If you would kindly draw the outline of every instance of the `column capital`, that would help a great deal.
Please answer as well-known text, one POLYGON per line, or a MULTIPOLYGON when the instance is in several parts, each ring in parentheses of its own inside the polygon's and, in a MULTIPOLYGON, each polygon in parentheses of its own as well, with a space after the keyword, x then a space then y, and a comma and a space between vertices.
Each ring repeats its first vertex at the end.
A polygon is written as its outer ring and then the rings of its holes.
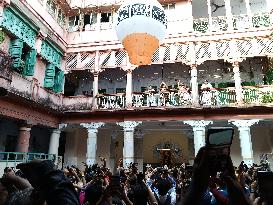
POLYGON ((191 126, 192 126, 194 131, 197 130, 201 130, 205 129, 206 126, 210 124, 213 124, 213 121, 198 120, 194 121, 196 120, 191 120, 187 121, 182 121, 185 123, 183 124, 187 124, 191 126))
POLYGON ((19 129, 19 131, 25 131, 30 132, 31 131, 31 127, 27 126, 21 126, 19 129))
POLYGON ((122 126, 124 130, 124 131, 128 132, 132 131, 130 132, 133 132, 135 128, 136 127, 143 122, 139 121, 125 121, 123 122, 117 122, 117 125, 122 126))
POLYGON ((59 123, 58 129, 61 131, 67 127, 67 124, 63 123, 61 123, 60 125, 59 123))
POLYGON ((236 126, 237 127, 239 128, 237 129, 248 129, 253 125, 259 122, 261 120, 257 119, 253 119, 251 120, 233 120, 227 121, 230 123, 236 126))
POLYGON ((89 132, 97 133, 98 132, 98 128, 102 127, 102 126, 106 124, 102 122, 97 122, 99 123, 82 123, 79 125, 87 129, 88 133, 89 132))
POLYGON ((61 132, 61 130, 59 129, 53 129, 52 131, 52 135, 53 133, 56 134, 60 134, 61 132))

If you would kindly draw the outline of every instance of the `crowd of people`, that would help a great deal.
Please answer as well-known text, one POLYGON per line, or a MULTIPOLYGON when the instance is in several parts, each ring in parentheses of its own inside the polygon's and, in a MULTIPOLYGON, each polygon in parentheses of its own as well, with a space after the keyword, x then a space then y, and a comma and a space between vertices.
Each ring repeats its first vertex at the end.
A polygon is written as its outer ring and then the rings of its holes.
POLYGON ((201 148, 194 161, 194 166, 184 163, 179 166, 169 167, 165 166, 161 167, 157 167, 147 166, 144 173, 138 171, 136 164, 131 164, 126 168, 122 167, 122 160, 120 160, 117 167, 113 172, 107 167, 105 158, 101 158, 101 163, 90 166, 85 164, 85 170, 81 170, 75 166, 67 167, 62 170, 57 170, 52 161, 43 161, 35 160, 31 162, 17 165, 16 169, 12 168, 6 168, 0 182, 0 205, 27 205, 31 204, 38 205, 108 205, 113 204, 120 205, 124 204, 129 205, 145 205, 149 204, 158 205, 263 205, 269 205, 273 204, 272 197, 273 193, 265 198, 260 197, 259 190, 259 185, 257 179, 257 171, 260 169, 268 169, 268 166, 259 166, 255 165, 248 167, 243 161, 238 167, 234 167, 230 158, 228 160, 227 167, 225 171, 212 174, 209 169, 209 161, 205 149, 201 148))

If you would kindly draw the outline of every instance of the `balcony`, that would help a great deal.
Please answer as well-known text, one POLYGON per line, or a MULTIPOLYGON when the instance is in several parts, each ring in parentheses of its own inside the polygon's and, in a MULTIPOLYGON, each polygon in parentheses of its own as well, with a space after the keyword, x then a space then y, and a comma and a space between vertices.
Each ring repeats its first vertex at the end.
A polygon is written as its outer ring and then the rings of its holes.
MULTIPOLYGON (((193 105, 192 96, 190 92, 180 92, 174 91, 162 93, 133 93, 133 108, 137 110, 138 109, 153 109, 176 108, 205 108, 209 107, 213 108, 230 107, 237 107, 238 105, 236 98, 235 87, 230 88, 220 89, 221 88, 204 91, 199 92, 199 106, 193 105)), ((273 86, 267 86, 247 86, 243 87, 243 104, 238 106, 244 107, 263 106, 267 106, 271 107, 273 102, 273 86)), ((98 95, 96 99, 97 99, 97 110, 112 110, 125 109, 125 94, 108 94, 106 95, 98 95)))
MULTIPOLYGON (((253 32, 257 32, 257 36, 264 36, 268 35, 268 31, 272 26, 272 15, 268 13, 257 13, 250 17, 245 14, 232 16, 232 25, 229 27, 227 16, 212 17, 211 21, 207 18, 200 18, 196 19, 190 18, 181 18, 178 16, 168 16, 168 25, 165 43, 182 42, 188 43, 190 41, 208 41, 208 35, 210 35, 212 40, 231 38, 237 38, 236 33, 240 33, 244 32, 246 37, 251 36, 253 32), (248 31, 253 31, 249 33, 245 33, 248 31), (198 36, 198 40, 194 38, 198 36), (236 36, 231 36, 233 34, 236 36)), ((69 28, 70 32, 67 37, 68 47, 68 53, 79 52, 79 50, 90 51, 98 49, 118 49, 123 48, 117 38, 113 23, 109 22, 105 23, 98 23, 90 25, 89 24, 85 26, 85 32, 78 32, 78 26, 76 26, 69 28), (96 46, 102 46, 101 48, 97 48, 96 46)))

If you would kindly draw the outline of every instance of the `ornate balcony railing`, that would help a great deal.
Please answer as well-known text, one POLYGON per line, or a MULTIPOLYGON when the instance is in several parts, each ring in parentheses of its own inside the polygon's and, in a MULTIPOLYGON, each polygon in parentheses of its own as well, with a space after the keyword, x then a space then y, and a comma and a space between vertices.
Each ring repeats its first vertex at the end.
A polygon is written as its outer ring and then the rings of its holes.
MULTIPOLYGON (((223 32, 228 30, 228 23, 227 16, 222 16, 212 17, 211 26, 210 23, 209 18, 195 18, 197 19, 189 18, 182 18, 172 14, 168 16, 168 28, 167 30, 169 34, 174 34, 183 33, 185 34, 193 32, 199 33, 216 32, 223 32)), ((232 22, 233 24, 231 29, 235 31, 239 30, 243 30, 253 28, 266 28, 272 26, 271 13, 257 13, 250 16, 246 15, 248 14, 234 15, 232 17, 232 22)), ((100 22, 100 30, 104 30, 113 29, 113 22, 100 22)), ((93 30, 98 25, 87 25, 85 30, 93 30)), ((79 30, 72 27, 68 29, 71 32, 77 31, 79 30)))
POLYGON ((98 109, 120 109, 125 107, 125 94, 121 93, 123 94, 101 94, 97 95, 97 101, 98 109))
MULTIPOLYGON (((160 107, 192 107, 192 96, 190 92, 185 91, 180 93, 173 91, 174 92, 156 93, 133 93, 133 107, 137 108, 160 107)), ((235 88, 227 88, 223 89, 213 89, 205 91, 201 91, 199 94, 199 103, 200 107, 214 107, 229 106, 233 106, 237 105, 235 88)), ((253 87, 247 86, 243 88, 243 100, 244 104, 255 105, 265 105, 263 104, 273 103, 273 86, 267 86, 253 87)), ((98 109, 120 109, 125 108, 125 94, 115 94, 111 95, 100 95, 97 97, 98 109)))

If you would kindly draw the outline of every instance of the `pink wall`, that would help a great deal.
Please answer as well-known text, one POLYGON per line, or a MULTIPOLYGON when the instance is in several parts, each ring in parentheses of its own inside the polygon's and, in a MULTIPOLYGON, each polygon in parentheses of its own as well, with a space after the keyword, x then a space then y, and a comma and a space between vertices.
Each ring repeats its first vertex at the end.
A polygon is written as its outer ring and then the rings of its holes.
POLYGON ((34 75, 33 77, 37 79, 40 86, 43 87, 44 83, 45 72, 46 64, 43 60, 40 59, 42 58, 37 58, 37 62, 36 63, 34 75))

